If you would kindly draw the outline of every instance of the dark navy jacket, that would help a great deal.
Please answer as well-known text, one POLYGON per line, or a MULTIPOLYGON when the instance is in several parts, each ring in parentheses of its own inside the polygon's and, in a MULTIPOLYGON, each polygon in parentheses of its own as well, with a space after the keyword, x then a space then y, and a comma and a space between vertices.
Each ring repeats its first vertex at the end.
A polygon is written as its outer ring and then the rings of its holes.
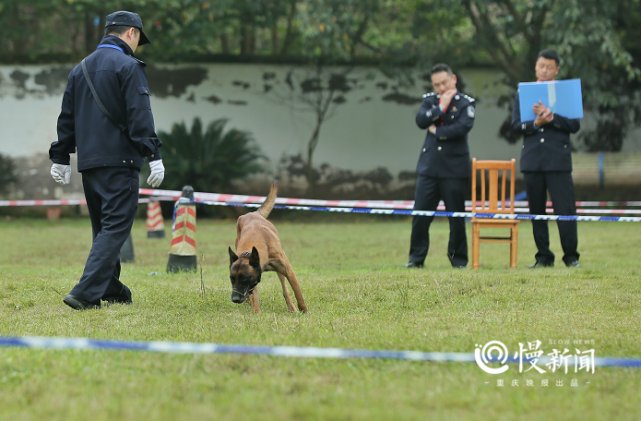
POLYGON ((467 141, 467 134, 473 128, 475 114, 474 99, 462 93, 458 92, 452 99, 448 109, 442 112, 439 106, 439 95, 433 92, 424 95, 423 101, 416 116, 416 123, 419 128, 426 129, 434 123, 437 127, 435 135, 428 131, 419 158, 416 170, 418 174, 438 178, 469 178, 471 174, 471 167, 469 149, 467 141))
POLYGON ((512 130, 523 135, 524 139, 521 155, 520 168, 522 172, 572 172, 572 166, 570 134, 575 133, 580 129, 580 120, 571 119, 555 114, 552 122, 537 128, 532 120, 521 122, 520 117, 520 110, 519 97, 517 92, 513 105, 512 120, 512 130))
POLYGON ((78 160, 78 171, 99 167, 129 167, 140 169, 145 157, 153 161, 161 158, 159 150, 161 143, 156 134, 150 103, 150 93, 143 62, 134 57, 131 49, 126 43, 115 36, 110 35, 103 38, 98 49, 86 58, 87 70, 97 92, 105 107, 119 123, 128 129, 124 132, 109 119, 97 105, 86 82, 80 65, 76 65, 69 74, 68 81, 63 97, 61 112, 58 118, 57 129, 58 140, 52 143, 49 151, 50 159, 55 163, 68 165, 70 161, 69 155, 77 150, 78 160))

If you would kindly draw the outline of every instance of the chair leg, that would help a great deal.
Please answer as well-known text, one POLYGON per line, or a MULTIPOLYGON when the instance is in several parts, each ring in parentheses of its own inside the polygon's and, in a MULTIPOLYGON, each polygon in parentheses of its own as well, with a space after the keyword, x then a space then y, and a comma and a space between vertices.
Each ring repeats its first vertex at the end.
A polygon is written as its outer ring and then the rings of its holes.
POLYGON ((510 268, 517 268, 518 244, 518 227, 514 226, 516 227, 511 228, 511 232, 510 253, 510 268))
POLYGON ((473 269, 479 269, 480 242, 480 227, 476 224, 472 223, 472 265, 473 269))

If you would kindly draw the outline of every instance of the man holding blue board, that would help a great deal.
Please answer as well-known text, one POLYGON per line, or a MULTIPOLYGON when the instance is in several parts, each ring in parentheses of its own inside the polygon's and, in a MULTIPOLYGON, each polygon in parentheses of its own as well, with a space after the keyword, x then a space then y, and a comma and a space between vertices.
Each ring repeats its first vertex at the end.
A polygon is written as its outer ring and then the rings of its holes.
MULTIPOLYGON (((555 215, 576 215, 576 209, 572 170, 570 135, 577 132, 580 128, 579 118, 583 117, 580 85, 580 81, 555 81, 560 69, 560 58, 554 50, 547 49, 539 52, 535 66, 536 83, 521 83, 514 102, 512 117, 512 129, 524 136, 520 165, 523 175, 531 214, 542 215, 546 214, 547 193, 549 192, 555 215)), ((562 248, 564 253, 563 260, 567 267, 579 267, 579 262, 577 225, 576 221, 557 221, 562 248)), ((533 234, 537 248, 536 261, 530 268, 553 267, 555 257, 549 247, 549 234, 547 220, 532 220, 533 234)))

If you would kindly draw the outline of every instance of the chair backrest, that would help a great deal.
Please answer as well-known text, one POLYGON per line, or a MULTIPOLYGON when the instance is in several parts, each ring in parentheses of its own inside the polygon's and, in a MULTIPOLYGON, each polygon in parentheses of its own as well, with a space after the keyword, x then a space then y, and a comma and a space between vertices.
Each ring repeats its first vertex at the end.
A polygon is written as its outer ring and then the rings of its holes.
POLYGON ((483 212, 513 214, 514 210, 515 182, 515 158, 509 161, 487 160, 477 160, 474 158, 472 162, 472 212, 483 212), (480 190, 480 196, 477 196, 477 190, 480 190), (509 178, 509 192, 507 185, 509 178))

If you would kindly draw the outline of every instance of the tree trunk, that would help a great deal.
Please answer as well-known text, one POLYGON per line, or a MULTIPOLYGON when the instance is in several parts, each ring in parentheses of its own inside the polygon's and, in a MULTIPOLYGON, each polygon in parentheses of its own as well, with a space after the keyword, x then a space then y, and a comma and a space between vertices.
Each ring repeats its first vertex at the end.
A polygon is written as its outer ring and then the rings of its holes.
POLYGON ((85 54, 89 54, 89 52, 93 51, 96 46, 95 36, 94 32, 94 28, 92 22, 92 18, 88 12, 85 12, 84 16, 85 30, 85 44, 84 48, 85 50, 85 54))
POLYGON ((285 56, 288 54, 293 38, 293 23, 296 13, 297 0, 291 0, 289 6, 289 12, 287 18, 287 22, 285 34, 282 46, 280 52, 281 56, 285 56))
POLYGON ((241 55, 251 55, 255 53, 255 45, 256 41, 255 34, 255 23, 252 15, 244 15, 242 19, 241 28, 241 37, 240 41, 241 49, 241 55))
POLYGON ((230 54, 230 46, 229 39, 228 35, 223 33, 220 36, 221 50, 223 54, 230 54))
POLYGON ((277 22, 274 22, 271 26, 270 30, 271 32, 271 43, 272 45, 271 52, 273 56, 277 55, 279 48, 278 49, 279 43, 279 38, 278 27, 277 22))

